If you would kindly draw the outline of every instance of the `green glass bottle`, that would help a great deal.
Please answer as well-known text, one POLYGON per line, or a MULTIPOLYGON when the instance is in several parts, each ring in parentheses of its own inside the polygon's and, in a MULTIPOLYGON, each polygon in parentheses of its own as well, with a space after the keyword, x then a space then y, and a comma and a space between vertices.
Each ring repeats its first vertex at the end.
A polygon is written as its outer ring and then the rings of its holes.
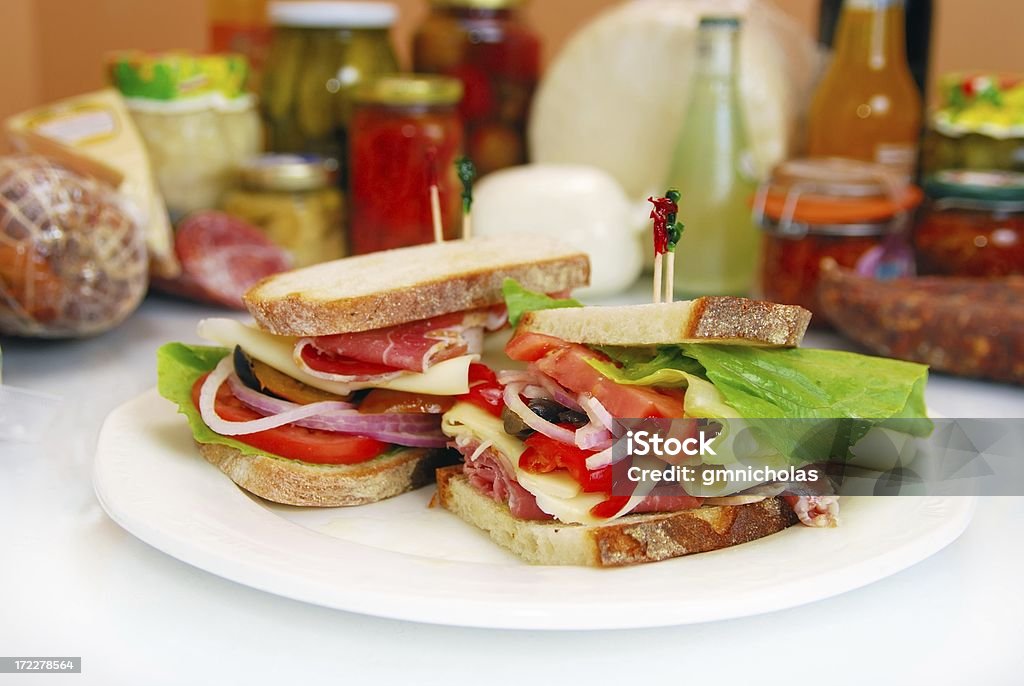
POLYGON ((753 285, 760 238, 751 216, 750 204, 757 187, 756 174, 739 97, 737 73, 740 21, 733 17, 703 17, 698 28, 698 54, 690 102, 673 158, 667 185, 681 190, 679 217, 688 228, 677 250, 674 290, 682 296, 705 295, 746 295, 753 285))

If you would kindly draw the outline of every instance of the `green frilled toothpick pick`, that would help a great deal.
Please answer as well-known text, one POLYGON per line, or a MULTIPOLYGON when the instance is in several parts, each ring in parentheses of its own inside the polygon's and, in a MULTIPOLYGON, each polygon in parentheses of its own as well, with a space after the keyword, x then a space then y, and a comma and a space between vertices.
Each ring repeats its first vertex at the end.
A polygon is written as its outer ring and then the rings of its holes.
POLYGON ((472 237, 472 225, 471 212, 473 200, 473 183, 476 177, 476 167, 468 156, 462 156, 456 160, 456 170, 463 187, 462 193, 463 225, 463 239, 468 239, 472 237))

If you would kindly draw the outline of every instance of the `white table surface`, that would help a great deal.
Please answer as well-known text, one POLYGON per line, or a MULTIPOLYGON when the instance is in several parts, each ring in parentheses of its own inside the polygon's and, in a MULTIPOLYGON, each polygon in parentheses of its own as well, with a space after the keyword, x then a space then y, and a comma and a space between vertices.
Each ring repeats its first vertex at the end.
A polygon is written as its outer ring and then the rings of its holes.
MULTIPOLYGON (((1024 684, 1024 498, 983 498, 973 523, 959 540, 935 556, 891 578, 843 596, 771 615, 670 629, 563 633, 495 631, 431 626, 377 619, 309 606, 237 585, 181 563, 132 537, 107 518, 94 497, 90 477, 98 429, 109 410, 155 385, 155 349, 168 340, 198 341, 193 331, 199 317, 224 314, 196 305, 151 297, 129 321, 113 332, 92 340, 55 342, 3 340, 3 379, 6 384, 58 394, 65 399, 58 419, 42 443, 0 446, 0 656, 83 656, 82 675, 0 675, 0 683, 163 684, 404 683, 486 684, 531 683, 624 684, 633 679, 660 683, 787 684, 1024 684)), ((947 417, 1024 417, 1024 389, 933 375, 928 392, 929 406, 947 417)), ((835 337, 813 335, 809 344, 842 345, 835 337)))

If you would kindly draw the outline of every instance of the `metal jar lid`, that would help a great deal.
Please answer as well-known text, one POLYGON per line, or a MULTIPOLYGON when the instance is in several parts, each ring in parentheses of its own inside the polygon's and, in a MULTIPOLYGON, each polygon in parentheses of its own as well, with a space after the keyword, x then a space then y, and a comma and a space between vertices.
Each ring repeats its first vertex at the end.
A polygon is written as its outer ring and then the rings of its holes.
POLYGON ((1024 174, 1000 170, 978 170, 952 169, 938 172, 927 179, 924 184, 925 191, 937 209, 958 208, 984 210, 1000 212, 1015 212, 1024 211, 1024 174))
POLYGON ((365 29, 390 28, 398 19, 398 10, 395 4, 379 2, 327 0, 311 1, 293 1, 270 3, 268 12, 271 25, 298 28, 338 28, 365 29))
POLYGON ((836 235, 875 235, 898 230, 905 222, 906 215, 920 204, 923 194, 919 188, 900 179, 882 165, 839 158, 807 158, 784 162, 775 168, 771 178, 760 187, 754 201, 754 215, 766 230, 797 236, 813 233, 836 235))
POLYGON ((440 7, 449 7, 488 10, 501 10, 517 8, 525 4, 526 0, 430 0, 432 5, 440 7))
POLYGON ((462 83, 457 79, 444 76, 417 74, 391 74, 370 79, 356 86, 353 93, 353 100, 358 103, 394 106, 434 106, 455 105, 461 100, 463 93, 462 83))
POLYGON ((239 171, 242 184, 249 189, 282 192, 309 191, 325 188, 333 184, 337 171, 337 163, 332 159, 314 155, 269 154, 252 158, 241 165, 239 171))

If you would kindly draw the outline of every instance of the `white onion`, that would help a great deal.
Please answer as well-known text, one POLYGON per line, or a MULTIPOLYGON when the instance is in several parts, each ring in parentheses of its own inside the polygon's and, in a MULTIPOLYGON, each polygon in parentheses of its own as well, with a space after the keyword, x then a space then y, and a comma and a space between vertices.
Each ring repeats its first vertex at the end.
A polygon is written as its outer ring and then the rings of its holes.
POLYGON ((575 433, 545 420, 532 411, 523 401, 519 395, 525 385, 518 383, 514 383, 505 387, 503 397, 506 406, 518 416, 530 428, 548 437, 568 445, 575 445, 575 433))

